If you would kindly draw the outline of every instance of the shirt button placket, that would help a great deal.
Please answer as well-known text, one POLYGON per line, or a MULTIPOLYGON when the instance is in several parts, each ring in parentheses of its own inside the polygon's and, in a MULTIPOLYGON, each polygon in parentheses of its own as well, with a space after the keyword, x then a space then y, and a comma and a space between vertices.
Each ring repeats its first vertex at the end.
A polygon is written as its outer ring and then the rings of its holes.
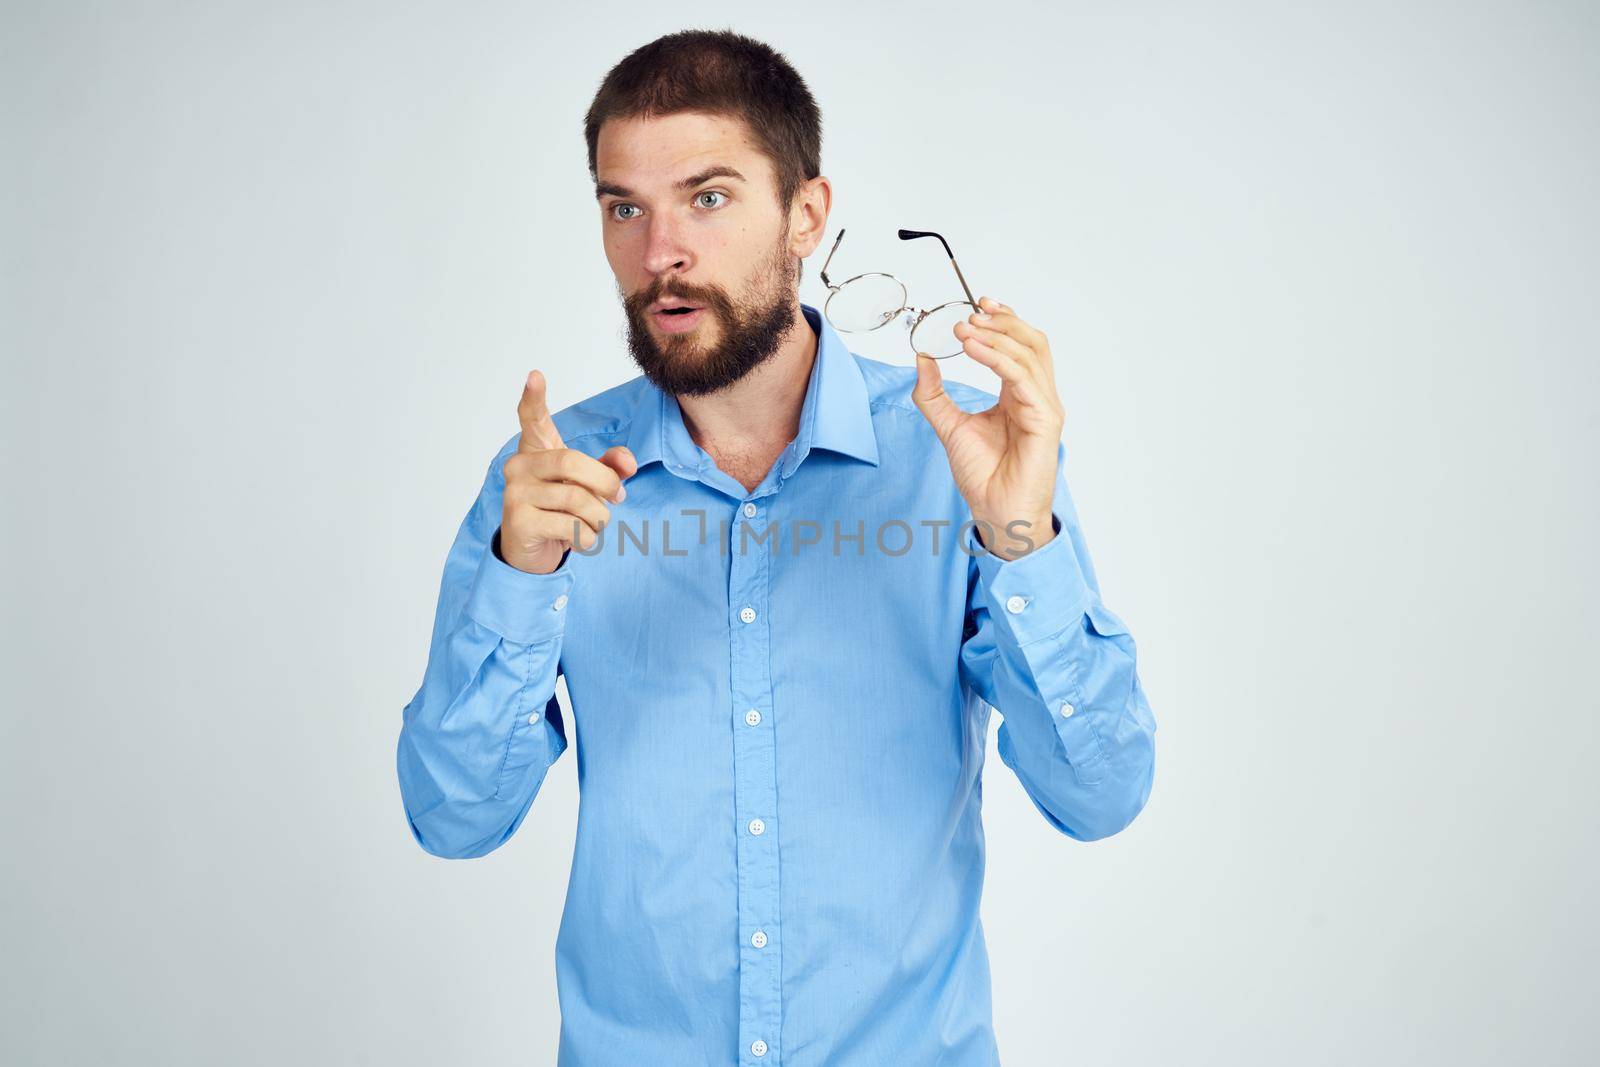
POLYGON ((763 534, 772 509, 747 501, 736 507, 730 523, 729 599, 733 714, 742 727, 733 731, 735 790, 734 824, 738 886, 739 975, 741 1063, 774 1067, 781 1061, 777 1044, 781 1021, 778 821, 774 724, 771 707, 769 588, 773 561, 770 542, 746 535, 740 527, 748 525, 751 535, 763 534))

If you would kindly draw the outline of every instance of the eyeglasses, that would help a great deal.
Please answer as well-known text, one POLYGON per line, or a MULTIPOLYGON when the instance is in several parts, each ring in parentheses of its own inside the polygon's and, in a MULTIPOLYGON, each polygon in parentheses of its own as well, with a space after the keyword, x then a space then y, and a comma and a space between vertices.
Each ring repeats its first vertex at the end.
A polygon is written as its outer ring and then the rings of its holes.
POLYGON ((897 234, 903 241, 923 237, 937 237, 944 249, 968 298, 949 302, 924 310, 907 306, 907 288, 899 279, 887 273, 873 272, 856 275, 835 286, 828 281, 827 268, 845 234, 842 228, 820 272, 822 281, 831 290, 822 311, 832 326, 841 333, 861 333, 879 329, 904 312, 903 322, 909 332, 912 360, 919 351, 939 360, 963 353, 962 341, 952 332, 955 325, 980 310, 945 239, 937 233, 899 229, 897 234))

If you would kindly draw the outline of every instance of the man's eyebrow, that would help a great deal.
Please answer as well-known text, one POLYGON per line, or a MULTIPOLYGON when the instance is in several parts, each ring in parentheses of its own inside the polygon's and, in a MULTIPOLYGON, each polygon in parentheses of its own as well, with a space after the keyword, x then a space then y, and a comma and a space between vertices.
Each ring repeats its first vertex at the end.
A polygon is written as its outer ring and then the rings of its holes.
MULTIPOLYGON (((747 181, 744 175, 732 166, 718 164, 711 166, 700 172, 675 183, 675 188, 682 190, 690 189, 714 178, 727 177, 743 182, 747 181)), ((617 184, 605 181, 596 181, 595 194, 597 199, 608 195, 622 197, 629 197, 634 195, 631 191, 617 184)))

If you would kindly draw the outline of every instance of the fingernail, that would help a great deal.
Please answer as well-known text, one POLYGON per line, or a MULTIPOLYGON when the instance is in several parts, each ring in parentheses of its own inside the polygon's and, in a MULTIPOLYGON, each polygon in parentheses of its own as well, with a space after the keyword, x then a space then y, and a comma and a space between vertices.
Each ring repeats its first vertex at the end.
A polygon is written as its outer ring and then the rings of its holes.
POLYGON ((626 486, 620 486, 615 497, 615 502, 620 503, 625 499, 626 493, 626 486))
POLYGON ((982 322, 986 322, 991 320, 992 316, 985 312, 980 311, 974 316, 977 321, 982 322))

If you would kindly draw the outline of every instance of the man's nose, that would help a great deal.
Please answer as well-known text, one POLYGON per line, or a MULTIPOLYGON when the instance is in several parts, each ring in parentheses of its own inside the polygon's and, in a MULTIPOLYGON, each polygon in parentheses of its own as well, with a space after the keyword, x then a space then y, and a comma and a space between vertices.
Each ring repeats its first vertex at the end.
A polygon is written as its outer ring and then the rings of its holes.
POLYGON ((675 220, 661 215, 651 220, 647 237, 644 266, 651 274, 658 275, 673 271, 684 274, 693 267, 694 259, 675 220))

